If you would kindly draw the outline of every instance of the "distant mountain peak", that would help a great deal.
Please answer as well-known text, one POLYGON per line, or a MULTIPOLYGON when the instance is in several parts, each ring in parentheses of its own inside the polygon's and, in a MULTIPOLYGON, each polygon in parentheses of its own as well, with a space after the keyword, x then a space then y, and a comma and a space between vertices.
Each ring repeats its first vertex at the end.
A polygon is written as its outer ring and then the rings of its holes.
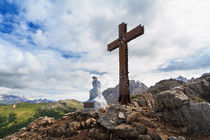
POLYGON ((180 75, 181 76, 179 76, 173 79, 177 80, 185 82, 185 83, 188 82, 188 79, 180 75))
POLYGON ((20 97, 16 95, 1 94, 0 95, 0 104, 5 104, 7 105, 12 104, 16 104, 21 102, 32 103, 43 103, 56 102, 53 100, 42 99, 28 100, 28 99, 24 97, 20 97))
MULTIPOLYGON (((119 85, 114 86, 116 87, 110 88, 109 88, 103 91, 102 94, 105 98, 106 99, 108 104, 112 104, 117 102, 119 93, 119 85)), ((139 81, 131 80, 129 82, 129 88, 131 96, 137 94, 139 94, 146 91, 148 88, 145 84, 139 81)))

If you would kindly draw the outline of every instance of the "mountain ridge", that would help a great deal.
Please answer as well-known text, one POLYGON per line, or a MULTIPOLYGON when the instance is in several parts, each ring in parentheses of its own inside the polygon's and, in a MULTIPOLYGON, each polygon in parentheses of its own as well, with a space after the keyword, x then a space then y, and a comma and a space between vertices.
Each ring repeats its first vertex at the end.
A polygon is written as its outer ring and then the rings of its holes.
MULTIPOLYGON (((116 87, 108 88, 102 92, 102 94, 105 98, 108 104, 113 104, 117 102, 118 101, 119 91, 119 83, 118 85, 114 86, 116 87)), ((131 80, 129 82, 129 88, 131 95, 131 96, 137 94, 139 94, 145 92, 148 88, 145 84, 139 81, 131 80)))
POLYGON ((55 102, 55 100, 42 99, 38 99, 30 100, 24 97, 21 97, 16 95, 4 94, 0 94, 0 104, 8 105, 12 104, 16 104, 21 102, 30 103, 44 103, 55 102))

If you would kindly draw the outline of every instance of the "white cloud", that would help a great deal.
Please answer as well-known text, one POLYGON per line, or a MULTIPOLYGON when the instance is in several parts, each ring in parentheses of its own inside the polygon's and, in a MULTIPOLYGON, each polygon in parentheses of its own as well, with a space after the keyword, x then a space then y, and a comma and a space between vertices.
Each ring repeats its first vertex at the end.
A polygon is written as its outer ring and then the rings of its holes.
POLYGON ((32 37, 34 41, 38 46, 47 47, 48 47, 48 43, 49 44, 47 39, 47 35, 44 33, 43 32, 43 31, 39 29, 39 30, 36 31, 36 32, 32 37))
POLYGON ((27 20, 34 22, 38 22, 42 21, 44 22, 48 17, 51 12, 53 12, 51 8, 52 6, 51 2, 50 1, 46 1, 40 0, 39 1, 35 0, 30 0, 32 1, 26 1, 22 2, 23 5, 26 11, 26 12, 25 16, 27 20))
POLYGON ((142 0, 104 1, 90 1, 86 0, 78 1, 51 1, 33 1, 24 1, 20 5, 23 10, 17 18, 21 21, 16 27, 14 33, 8 35, 4 35, 4 40, 0 39, 0 86, 10 88, 13 93, 15 92, 26 95, 32 98, 38 97, 57 98, 74 98, 83 100, 88 98, 88 93, 91 88, 91 78, 94 74, 90 72, 96 71, 100 73, 107 72, 103 75, 97 75, 102 84, 102 89, 114 86, 118 83, 118 48, 112 52, 107 52, 107 44, 118 37, 118 24, 124 21, 128 23, 128 31, 139 24, 145 25, 145 34, 133 40, 128 44, 129 48, 129 72, 130 79, 140 80, 148 85, 151 85, 164 78, 168 78, 182 75, 187 77, 196 76, 210 70, 209 67, 191 70, 184 70, 164 72, 154 72, 162 65, 166 65, 169 60, 182 60, 199 52, 198 50, 208 48, 210 33, 209 25, 210 21, 209 17, 210 9, 208 8, 209 2, 208 0, 165 1, 161 0, 155 1, 150 0, 146 1, 142 0), (29 30, 28 22, 41 26, 33 32, 29 30), (68 54, 76 54, 81 57, 74 57, 67 59, 61 56, 65 53, 68 54), (10 75, 5 78, 5 74, 10 75))

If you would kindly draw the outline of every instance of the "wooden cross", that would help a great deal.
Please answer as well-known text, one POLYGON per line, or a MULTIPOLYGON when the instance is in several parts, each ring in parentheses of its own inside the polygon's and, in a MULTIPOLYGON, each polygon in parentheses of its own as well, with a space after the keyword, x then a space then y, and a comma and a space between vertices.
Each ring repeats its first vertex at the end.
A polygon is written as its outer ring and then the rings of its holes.
POLYGON ((140 25, 128 32, 127 31, 127 24, 125 24, 124 22, 119 25, 119 38, 108 44, 107 50, 111 52, 113 50, 117 48, 119 48, 119 95, 118 102, 120 102, 122 104, 127 104, 131 102, 130 99, 129 87, 128 68, 128 50, 127 43, 133 39, 143 34, 144 34, 144 27, 140 25))

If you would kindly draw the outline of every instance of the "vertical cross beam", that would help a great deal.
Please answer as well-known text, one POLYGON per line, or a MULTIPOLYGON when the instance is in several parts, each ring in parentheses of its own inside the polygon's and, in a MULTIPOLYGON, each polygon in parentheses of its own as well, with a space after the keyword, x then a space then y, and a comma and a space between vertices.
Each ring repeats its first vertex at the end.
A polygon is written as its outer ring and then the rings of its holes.
POLYGON ((129 87, 128 68, 128 48, 127 43, 132 40, 141 35, 144 34, 144 27, 140 25, 138 25, 135 29, 134 27, 131 31, 127 32, 127 24, 123 23, 119 25, 119 38, 108 44, 107 50, 110 51, 115 50, 113 49, 119 48, 119 70, 120 68, 119 75, 119 97, 118 101, 122 104, 127 104, 131 102, 130 100, 129 87))
POLYGON ((125 104, 130 103, 129 85, 128 70, 128 52, 127 41, 126 43, 125 38, 127 31, 127 24, 123 23, 119 25, 119 42, 120 40, 119 47, 119 79, 119 97, 118 102, 122 103, 120 104, 125 104))

